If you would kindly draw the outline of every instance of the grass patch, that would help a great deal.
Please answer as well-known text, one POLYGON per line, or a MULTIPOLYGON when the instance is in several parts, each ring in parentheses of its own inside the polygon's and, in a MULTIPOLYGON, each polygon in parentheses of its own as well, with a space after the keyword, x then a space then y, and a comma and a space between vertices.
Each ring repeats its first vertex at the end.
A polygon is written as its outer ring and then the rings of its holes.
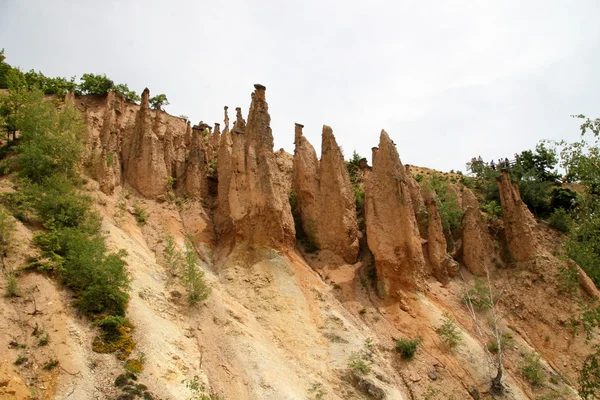
POLYGON ((404 338, 397 341, 395 348, 400 354, 403 359, 409 360, 413 358, 418 346, 422 341, 420 338, 413 340, 406 338, 404 338))

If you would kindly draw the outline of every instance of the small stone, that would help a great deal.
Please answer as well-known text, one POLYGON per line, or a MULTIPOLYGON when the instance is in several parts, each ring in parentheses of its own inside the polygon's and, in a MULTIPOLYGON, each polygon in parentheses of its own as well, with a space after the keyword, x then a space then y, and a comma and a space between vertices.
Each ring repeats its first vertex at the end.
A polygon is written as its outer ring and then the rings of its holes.
POLYGON ((437 374, 436 370, 433 369, 428 372, 428 374, 429 378, 434 381, 437 380, 437 374))

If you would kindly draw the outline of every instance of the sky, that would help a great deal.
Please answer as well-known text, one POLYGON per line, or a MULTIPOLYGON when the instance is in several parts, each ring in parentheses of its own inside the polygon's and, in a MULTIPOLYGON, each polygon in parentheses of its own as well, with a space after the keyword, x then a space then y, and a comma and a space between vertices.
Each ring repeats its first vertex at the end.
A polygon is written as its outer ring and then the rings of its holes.
POLYGON ((569 115, 600 116, 600 2, 596 0, 514 0, 328 1, 270 1, 34 0, 0 0, 0 48, 4 48, 7 62, 24 70, 37 69, 49 76, 80 76, 84 73, 104 73, 116 83, 125 83, 140 94, 146 86, 153 95, 165 92, 171 104, 164 109, 172 115, 188 115, 193 122, 223 122, 223 106, 229 106, 232 120, 237 106, 247 115, 254 83, 265 85, 276 149, 294 150, 294 122, 303 123, 305 135, 320 153, 322 125, 330 125, 347 159, 355 151, 370 159, 372 147, 378 146, 380 130, 385 129, 396 144, 403 163, 443 170, 465 170, 465 163, 475 156, 498 159, 533 147, 542 139, 577 141, 580 123, 569 115))

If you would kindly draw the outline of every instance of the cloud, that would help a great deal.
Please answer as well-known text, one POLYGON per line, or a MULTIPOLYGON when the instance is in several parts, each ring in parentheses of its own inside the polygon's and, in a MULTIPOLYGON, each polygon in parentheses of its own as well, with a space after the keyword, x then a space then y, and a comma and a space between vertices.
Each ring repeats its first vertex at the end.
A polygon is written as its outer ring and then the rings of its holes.
POLYGON ((137 92, 148 86, 153 94, 166 93, 170 101, 168 112, 210 122, 221 121, 223 105, 248 109, 253 83, 266 84, 276 146, 293 152, 293 123, 304 123, 306 135, 318 149, 322 124, 329 124, 349 157, 353 149, 370 156, 370 148, 376 146, 380 130, 384 127, 394 139, 404 162, 446 170, 459 169, 475 154, 491 158, 504 157, 530 147, 543 138, 575 138, 578 125, 568 115, 581 112, 598 116, 600 79, 595 75, 600 66, 600 27, 595 20, 600 4, 593 0, 572 2, 507 0, 502 2, 443 1, 400 2, 378 1, 309 1, 297 2, 232 0, 228 2, 66 1, 59 2, 6 0, 0 7, 0 43, 6 47, 8 61, 25 69, 36 68, 50 75, 73 76, 88 72, 104 72, 117 82, 125 82, 137 92))

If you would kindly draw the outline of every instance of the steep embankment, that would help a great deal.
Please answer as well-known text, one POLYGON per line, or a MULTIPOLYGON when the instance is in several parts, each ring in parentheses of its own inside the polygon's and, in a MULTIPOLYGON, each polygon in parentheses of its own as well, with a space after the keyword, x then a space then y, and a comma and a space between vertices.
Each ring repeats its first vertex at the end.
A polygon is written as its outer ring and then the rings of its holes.
MULTIPOLYGON (((474 194, 466 187, 449 184, 445 190, 453 195, 463 216, 460 231, 448 234, 442 225, 439 193, 417 182, 399 160, 398 150, 384 130, 374 151, 373 168, 362 164, 365 196, 365 229, 358 226, 352 184, 331 128, 324 126, 321 160, 296 124, 294 156, 274 150, 264 86, 256 85, 246 123, 239 108, 231 129, 226 107, 223 132, 202 123, 196 126, 148 106, 149 92, 144 92, 141 106, 128 103, 113 94, 71 99, 83 113, 88 126, 86 170, 91 177, 85 186, 103 220, 102 228, 112 249, 125 249, 128 270, 131 275, 131 299, 127 316, 135 326, 132 332, 137 345, 132 355, 143 361, 144 369, 137 378, 158 399, 180 399, 193 395, 182 381, 198 376, 208 392, 229 399, 342 399, 359 398, 392 399, 493 398, 488 389, 496 371, 497 354, 492 343, 495 332, 502 338, 504 399, 574 399, 578 369, 598 337, 593 331, 591 343, 574 334, 569 324, 578 304, 598 294, 589 284, 564 292, 564 261, 554 255, 557 234, 535 221, 505 174, 499 183, 505 220, 489 223, 474 194), (198 265, 212 291, 205 303, 189 306, 179 272, 168 268, 163 256, 169 235, 181 251, 189 239, 200 259, 198 265), (476 275, 489 282, 498 304, 469 312, 464 302, 465 291, 474 288, 476 275), (521 372, 526 356, 534 352, 541 356, 539 367, 546 380, 533 386, 521 372), (463 341, 450 348, 437 328, 451 316, 463 341), (414 359, 403 359, 394 348, 397 339, 420 339, 414 359), (294 237, 305 234, 320 251, 310 255, 294 237), (297 202, 293 215, 288 198, 292 188, 297 202)), ((124 369, 114 355, 91 352, 95 329, 71 308, 69 293, 48 276, 24 271, 18 279, 21 297, 0 299, 0 348, 7 349, 0 358, 0 399, 28 398, 115 398, 119 393, 113 381, 124 369), (48 343, 40 346, 36 328, 50 335, 48 343), (44 365, 56 359, 59 367, 45 371, 44 365), (20 356, 28 358, 14 366, 20 356)), ((20 224, 6 262, 21 267, 37 251, 31 239, 39 227, 20 224)), ((2 180, 3 190, 15 190, 8 179, 2 180)), ((3 292, 8 284, 4 273, 0 278, 3 292)))

